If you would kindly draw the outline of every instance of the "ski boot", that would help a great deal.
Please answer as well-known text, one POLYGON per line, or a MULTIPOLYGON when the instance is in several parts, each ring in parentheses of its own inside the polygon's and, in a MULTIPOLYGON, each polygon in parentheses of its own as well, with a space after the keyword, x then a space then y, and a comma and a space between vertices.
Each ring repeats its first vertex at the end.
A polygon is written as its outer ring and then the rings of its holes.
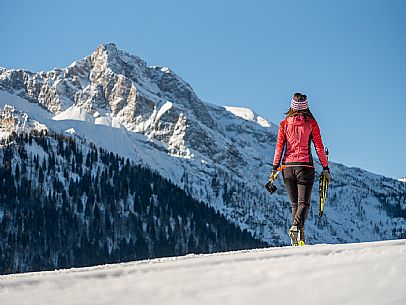
POLYGON ((304 228, 305 227, 301 227, 299 230, 300 234, 299 233, 300 238, 299 236, 298 246, 304 246, 305 244, 304 228))
POLYGON ((291 245, 293 246, 297 246, 299 245, 300 237, 300 231, 297 225, 292 225, 288 233, 291 240, 291 245))

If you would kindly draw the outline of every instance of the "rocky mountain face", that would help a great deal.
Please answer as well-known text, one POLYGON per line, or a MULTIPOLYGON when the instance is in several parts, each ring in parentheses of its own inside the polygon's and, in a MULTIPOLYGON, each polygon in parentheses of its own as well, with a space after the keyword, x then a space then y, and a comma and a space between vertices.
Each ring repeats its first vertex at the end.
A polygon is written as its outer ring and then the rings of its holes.
MULTIPOLYGON (((11 105, 17 109, 26 108, 29 116, 56 132, 69 132, 72 136, 82 139, 156 170, 163 176, 179 186, 189 194, 213 207, 243 229, 248 229, 259 238, 274 245, 288 244, 286 232, 290 224, 290 204, 281 181, 277 182, 278 192, 270 196, 263 188, 271 168, 276 138, 277 127, 249 110, 235 107, 221 107, 201 101, 189 84, 166 67, 149 66, 141 59, 118 49, 114 44, 102 44, 89 56, 73 63, 67 68, 38 73, 0 68, 0 106, 11 105)), ((312 209, 306 230, 308 242, 351 242, 406 237, 406 192, 405 183, 369 173, 363 170, 332 163, 330 167, 334 179, 330 187, 325 216, 320 220, 317 215, 318 183, 315 184, 312 200, 312 209)))

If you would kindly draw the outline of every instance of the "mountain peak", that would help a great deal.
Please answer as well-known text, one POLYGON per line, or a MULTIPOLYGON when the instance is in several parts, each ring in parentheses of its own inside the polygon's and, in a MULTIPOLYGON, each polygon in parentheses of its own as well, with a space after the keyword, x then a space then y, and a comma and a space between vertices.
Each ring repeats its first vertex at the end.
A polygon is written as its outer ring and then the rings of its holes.
POLYGON ((92 59, 95 58, 103 57, 108 60, 111 61, 111 60, 116 58, 119 57, 119 51, 114 43, 108 43, 106 44, 100 44, 91 55, 92 59))
POLYGON ((102 43, 96 48, 99 49, 103 50, 116 51, 117 53, 117 47, 115 43, 110 42, 108 43, 102 43))
POLYGON ((97 70, 101 69, 102 70, 109 68, 114 72, 120 74, 126 74, 126 71, 142 68, 146 68, 146 63, 140 58, 136 56, 119 49, 117 47, 114 43, 101 43, 91 55, 90 57, 93 64, 97 70))

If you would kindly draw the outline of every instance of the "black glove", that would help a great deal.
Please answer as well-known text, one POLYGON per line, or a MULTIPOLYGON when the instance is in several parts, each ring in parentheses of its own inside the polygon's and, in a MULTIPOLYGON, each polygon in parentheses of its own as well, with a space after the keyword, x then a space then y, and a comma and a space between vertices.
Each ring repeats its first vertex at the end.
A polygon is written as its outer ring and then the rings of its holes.
POLYGON ((322 173, 320 174, 325 177, 328 181, 329 183, 331 180, 331 175, 329 169, 323 169, 322 173))

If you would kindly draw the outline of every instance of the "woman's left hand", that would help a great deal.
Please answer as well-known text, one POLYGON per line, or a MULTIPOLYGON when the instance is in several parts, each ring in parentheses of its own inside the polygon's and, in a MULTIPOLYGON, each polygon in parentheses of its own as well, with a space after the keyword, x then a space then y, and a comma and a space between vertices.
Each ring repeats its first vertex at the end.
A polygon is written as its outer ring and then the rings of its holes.
POLYGON ((324 169, 322 172, 322 174, 330 183, 331 179, 331 175, 329 170, 328 169, 324 169))

